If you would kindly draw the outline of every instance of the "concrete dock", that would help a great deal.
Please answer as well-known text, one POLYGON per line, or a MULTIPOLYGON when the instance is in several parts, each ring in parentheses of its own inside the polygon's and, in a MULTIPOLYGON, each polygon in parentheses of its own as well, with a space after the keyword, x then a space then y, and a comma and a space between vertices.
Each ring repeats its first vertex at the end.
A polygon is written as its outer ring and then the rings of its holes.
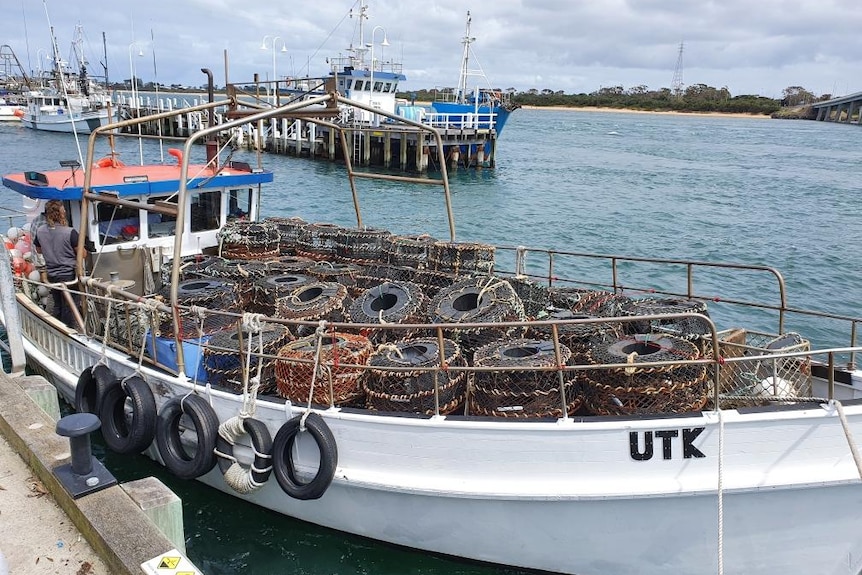
POLYGON ((84 575, 157 573, 161 575, 198 574, 202 573, 184 556, 181 501, 157 479, 149 478, 108 487, 74 499, 52 471, 70 460, 70 441, 55 432, 59 410, 51 407, 51 393, 56 406, 56 390, 39 376, 11 377, 0 371, 0 521, 0 575, 74 574, 84 575))

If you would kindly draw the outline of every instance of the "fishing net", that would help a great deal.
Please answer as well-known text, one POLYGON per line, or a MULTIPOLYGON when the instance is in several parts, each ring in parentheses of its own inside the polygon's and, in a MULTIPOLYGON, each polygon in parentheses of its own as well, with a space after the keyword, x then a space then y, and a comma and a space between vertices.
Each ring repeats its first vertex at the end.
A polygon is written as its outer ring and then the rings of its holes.
POLYGON ((337 260, 337 239, 339 234, 345 229, 335 224, 323 223, 313 223, 303 227, 299 236, 299 240, 295 251, 297 255, 310 258, 316 260, 337 260))
POLYGON ((535 368, 554 368, 568 364, 571 358, 571 351, 561 344, 559 362, 552 342, 523 338, 493 342, 476 350, 473 360, 474 367, 495 368, 491 371, 476 371, 470 397, 469 414, 513 418, 558 417, 573 413, 580 407, 582 399, 578 394, 574 378, 569 374, 555 370, 539 370, 535 368), (565 395, 565 409, 561 390, 565 395))
POLYGON ((388 263, 395 266, 405 266, 420 269, 427 268, 429 249, 437 240, 431 236, 427 235, 401 236, 403 235, 390 235, 385 239, 383 248, 386 255, 388 263))
POLYGON ((312 276, 296 273, 284 273, 275 275, 271 275, 258 279, 254 283, 254 292, 249 311, 273 317, 276 313, 276 303, 278 298, 289 295, 298 288, 316 281, 312 276))
POLYGON ((277 258, 280 254, 279 248, 280 240, 279 230, 274 223, 265 221, 255 222, 238 220, 226 223, 216 234, 221 246, 220 255, 228 259, 253 260, 264 260, 277 258))
POLYGON ((364 392, 360 380, 365 371, 365 366, 373 350, 371 342, 365 336, 336 332, 332 332, 321 335, 314 334, 298 339, 283 346, 278 352, 278 359, 275 369, 278 394, 297 404, 307 404, 310 394, 312 403, 323 405, 338 405, 353 402, 363 397, 364 392), (318 359, 318 337, 322 337, 318 359))
POLYGON ((443 353, 441 358, 439 342, 436 338, 416 338, 400 340, 380 347, 368 360, 369 370, 364 381, 368 409, 385 411, 418 413, 428 415, 453 413, 464 404, 466 392, 466 372, 449 368, 466 366, 467 362, 457 344, 449 339, 443 339, 443 353), (430 370, 416 369, 433 367, 438 369, 430 370), (439 411, 435 410, 435 406, 439 406, 439 411))
MULTIPOLYGON (((223 314, 227 312, 237 314, 241 312, 237 286, 232 282, 224 280, 204 279, 190 279, 179 282, 177 290, 177 298, 179 318, 180 334, 175 334, 171 316, 163 312, 159 313, 157 336, 165 337, 196 338, 202 335, 208 335, 234 326, 237 320, 235 316, 223 314)), ((170 301, 170 285, 163 287, 159 294, 164 301, 170 301)))
MULTIPOLYGON (((432 322, 452 324, 465 323, 490 323, 518 321, 524 321, 524 312, 520 299, 507 281, 491 276, 477 276, 466 278, 446 288, 441 289, 428 306, 428 314, 432 322)), ((457 342, 469 356, 475 349, 492 341, 507 337, 516 329, 494 325, 486 327, 460 328, 455 326, 446 329, 446 336, 457 342)))
POLYGON ((301 236, 305 228, 309 223, 298 217, 269 217, 262 221, 271 223, 275 225, 279 233, 279 253, 283 256, 294 255, 301 236))
POLYGON ((645 362, 671 361, 676 362, 699 359, 700 355, 696 346, 687 340, 674 336, 662 334, 637 334, 624 336, 606 344, 595 345, 588 352, 588 362, 595 365, 608 364, 626 364, 625 367, 585 370, 584 399, 586 408, 593 414, 604 415, 634 415, 650 413, 679 413, 701 410, 706 403, 708 390, 707 371, 703 365, 691 364, 677 364, 657 366, 641 366, 645 362))
MULTIPOLYGON (((810 357, 806 355, 794 357, 769 357, 776 354, 809 352, 811 343, 794 332, 778 335, 735 328, 718 332, 718 354, 725 360, 732 358, 751 358, 740 361, 724 362, 719 365, 719 391, 722 398, 720 407, 729 408, 773 403, 783 398, 808 397, 813 395, 810 364, 810 357)), ((703 355, 711 359, 715 355, 711 335, 702 339, 703 355)), ((710 399, 713 393, 710 389, 710 399)))
POLYGON ((428 253, 429 267, 434 270, 457 274, 476 272, 486 274, 493 272, 495 252, 494 246, 479 243, 438 241, 430 245, 428 253))
POLYGON ((249 359, 248 379, 256 376, 259 362, 261 370, 259 394, 276 393, 275 364, 277 360, 275 356, 282 347, 292 339, 289 331, 283 326, 275 324, 267 324, 258 332, 243 331, 241 341, 239 331, 231 330, 217 333, 212 335, 203 350, 204 364, 208 382, 216 386, 221 386, 237 393, 243 392, 242 373, 246 366, 244 354, 246 354, 251 343, 252 355, 249 359), (263 356, 261 356, 261 343, 263 356))
POLYGON ((410 282, 385 282, 364 291, 354 300, 349 309, 348 314, 351 322, 366 324, 379 324, 382 328, 369 330, 366 334, 372 342, 377 344, 414 336, 411 331, 387 329, 385 325, 423 323, 426 299, 419 286, 410 282))
MULTIPOLYGON (((695 300, 664 298, 636 298, 622 303, 620 315, 629 316, 635 316, 680 313, 697 313, 708 317, 707 306, 706 302, 695 300)), ((693 341, 703 335, 711 333, 709 322, 703 319, 695 317, 680 318, 659 320, 639 320, 626 324, 626 330, 631 333, 667 333, 693 341)))
POLYGON ((336 254, 345 261, 363 264, 378 263, 386 263, 386 256, 384 249, 384 245, 391 232, 381 229, 366 228, 362 229, 341 229, 336 236, 336 254))
POLYGON ((306 269, 304 273, 317 279, 322 282, 336 282, 345 286, 353 297, 362 290, 357 287, 357 279, 363 272, 363 267, 353 263, 321 261, 306 269))
MULTIPOLYGON (((314 321, 325 320, 331 322, 342 322, 347 320, 347 310, 352 302, 344 285, 333 282, 320 282, 316 281, 296 288, 289 294, 276 299, 275 308, 275 317, 293 320, 314 321)), ((303 325, 295 325, 294 330, 296 335, 300 337, 307 335, 314 327, 303 325)))

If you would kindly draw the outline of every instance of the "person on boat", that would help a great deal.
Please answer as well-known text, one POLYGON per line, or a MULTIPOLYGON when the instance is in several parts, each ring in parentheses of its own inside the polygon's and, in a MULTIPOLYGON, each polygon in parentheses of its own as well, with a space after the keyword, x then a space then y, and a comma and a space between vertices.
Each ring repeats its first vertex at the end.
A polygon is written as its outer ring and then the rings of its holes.
MULTIPOLYGON (((48 281, 52 283, 68 283, 76 280, 76 251, 79 238, 77 230, 69 226, 64 205, 60 200, 49 200, 45 206, 45 222, 36 229, 33 244, 37 252, 43 255, 48 281)), ((61 289, 52 289, 53 303, 53 314, 70 327, 74 327, 74 315, 61 289)), ((73 301, 77 302, 77 296, 73 296, 73 301)))

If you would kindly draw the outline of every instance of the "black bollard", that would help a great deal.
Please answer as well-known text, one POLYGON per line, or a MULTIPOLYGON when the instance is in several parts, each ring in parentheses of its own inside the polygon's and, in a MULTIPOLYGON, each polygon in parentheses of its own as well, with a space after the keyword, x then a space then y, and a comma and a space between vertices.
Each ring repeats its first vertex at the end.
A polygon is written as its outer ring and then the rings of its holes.
POLYGON ((52 471, 73 498, 77 498, 81 496, 117 484, 116 480, 99 461, 92 456, 91 450, 90 433, 100 428, 99 418, 93 413, 75 413, 63 417, 57 422, 56 433, 61 436, 68 437, 70 443, 71 463, 58 466, 52 471))

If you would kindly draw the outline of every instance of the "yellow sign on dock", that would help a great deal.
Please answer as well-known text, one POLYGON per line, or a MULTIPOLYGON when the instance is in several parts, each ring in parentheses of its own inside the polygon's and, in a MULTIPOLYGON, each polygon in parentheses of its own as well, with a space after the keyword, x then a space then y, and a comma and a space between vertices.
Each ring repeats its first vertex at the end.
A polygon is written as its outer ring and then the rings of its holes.
POLYGON ((193 564, 176 549, 173 549, 146 562, 141 565, 143 572, 148 575, 204 575, 193 564))

